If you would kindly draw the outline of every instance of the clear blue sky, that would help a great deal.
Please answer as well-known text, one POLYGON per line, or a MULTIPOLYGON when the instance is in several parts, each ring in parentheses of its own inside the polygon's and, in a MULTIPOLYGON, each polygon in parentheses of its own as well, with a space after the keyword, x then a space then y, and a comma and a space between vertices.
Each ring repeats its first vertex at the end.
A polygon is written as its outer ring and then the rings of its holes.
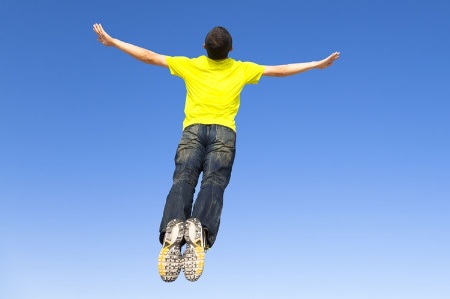
POLYGON ((450 299, 450 93, 449 58, 450 5, 448 1, 283 1, 120 1, 23 1, 1 0, 0 15, 0 299, 124 299, 192 297, 202 298, 415 299, 450 299), (113 36, 166 55, 203 56, 202 44, 207 31, 218 24, 227 27, 234 38, 233 58, 264 64, 277 64, 318 60, 338 50, 342 56, 331 68, 286 78, 263 78, 258 85, 245 88, 237 121, 238 131, 237 156, 231 182, 226 192, 222 224, 215 247, 207 253, 204 274, 197 283, 188 283, 182 276, 172 284, 162 283, 157 271, 158 230, 165 198, 171 185, 173 158, 181 133, 185 93, 183 82, 165 69, 145 65, 112 48, 106 48, 97 42, 91 26, 98 21, 113 36))

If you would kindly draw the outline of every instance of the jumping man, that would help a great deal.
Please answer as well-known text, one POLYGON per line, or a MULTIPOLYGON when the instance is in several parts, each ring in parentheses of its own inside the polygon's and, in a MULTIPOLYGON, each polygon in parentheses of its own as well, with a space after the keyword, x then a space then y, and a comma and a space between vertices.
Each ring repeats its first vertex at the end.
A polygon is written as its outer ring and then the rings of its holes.
POLYGON ((340 53, 336 52, 322 60, 302 63, 268 66, 261 65, 251 62, 238 61, 228 57, 229 53, 232 49, 232 37, 224 27, 215 27, 207 34, 203 46, 208 54, 194 58, 166 56, 122 41, 107 34, 100 24, 94 24, 93 29, 98 36, 98 40, 104 45, 114 47, 142 62, 153 65, 168 68, 171 74, 184 80, 187 92, 182 136, 175 155, 175 168, 172 186, 167 197, 159 231, 162 247, 158 259, 158 268, 161 278, 167 282, 175 281, 182 268, 187 281, 197 281, 203 272, 205 251, 213 246, 219 229, 223 203, 223 194, 229 182, 235 155, 236 129, 235 120, 240 104, 240 94, 245 84, 257 84, 262 76, 286 77, 314 69, 324 69, 332 65, 335 60, 339 58, 340 53), (200 190, 194 203, 194 193, 201 173, 203 173, 200 190), (182 245, 186 245, 185 252, 181 254, 182 245))

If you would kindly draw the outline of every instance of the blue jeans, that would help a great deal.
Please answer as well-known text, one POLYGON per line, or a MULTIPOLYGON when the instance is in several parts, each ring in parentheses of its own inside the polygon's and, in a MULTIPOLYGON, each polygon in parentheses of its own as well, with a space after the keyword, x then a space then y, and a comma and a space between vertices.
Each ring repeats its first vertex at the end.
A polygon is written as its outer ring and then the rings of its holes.
POLYGON ((185 220, 192 217, 199 219, 205 229, 207 238, 207 247, 211 247, 215 241, 219 228, 223 204, 223 196, 230 179, 235 153, 236 133, 230 128, 218 125, 206 125, 197 124, 186 127, 184 131, 176 152, 175 161, 176 166, 173 177, 173 184, 167 197, 160 228, 160 241, 162 241, 168 222, 173 219, 185 220), (193 199, 199 176, 203 172, 201 187, 194 205, 193 199))

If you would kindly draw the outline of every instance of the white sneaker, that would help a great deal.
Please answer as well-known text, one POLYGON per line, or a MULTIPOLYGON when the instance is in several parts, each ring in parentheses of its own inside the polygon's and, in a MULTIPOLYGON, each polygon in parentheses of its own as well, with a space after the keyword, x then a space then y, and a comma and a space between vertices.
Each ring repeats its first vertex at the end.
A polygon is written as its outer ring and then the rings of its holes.
POLYGON ((198 280, 202 274, 204 266, 205 251, 206 241, 205 237, 205 233, 201 224, 199 220, 195 218, 189 218, 185 223, 184 237, 186 241, 186 249, 183 256, 183 264, 184 274, 187 280, 193 282, 198 280))
POLYGON ((167 282, 171 282, 175 280, 178 276, 181 270, 182 266, 182 259, 180 249, 180 242, 182 241, 184 234, 184 222, 178 219, 174 219, 169 222, 167 226, 163 242, 163 246, 159 254, 158 261, 158 270, 161 277, 163 281, 167 282))

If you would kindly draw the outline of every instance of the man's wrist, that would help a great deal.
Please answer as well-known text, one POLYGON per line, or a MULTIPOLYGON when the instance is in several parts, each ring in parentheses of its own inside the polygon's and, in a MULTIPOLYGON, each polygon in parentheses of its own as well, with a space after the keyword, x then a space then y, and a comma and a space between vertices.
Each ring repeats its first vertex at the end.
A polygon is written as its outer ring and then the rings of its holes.
POLYGON ((118 46, 120 42, 121 41, 115 38, 111 38, 111 46, 115 47, 119 47, 118 46))

